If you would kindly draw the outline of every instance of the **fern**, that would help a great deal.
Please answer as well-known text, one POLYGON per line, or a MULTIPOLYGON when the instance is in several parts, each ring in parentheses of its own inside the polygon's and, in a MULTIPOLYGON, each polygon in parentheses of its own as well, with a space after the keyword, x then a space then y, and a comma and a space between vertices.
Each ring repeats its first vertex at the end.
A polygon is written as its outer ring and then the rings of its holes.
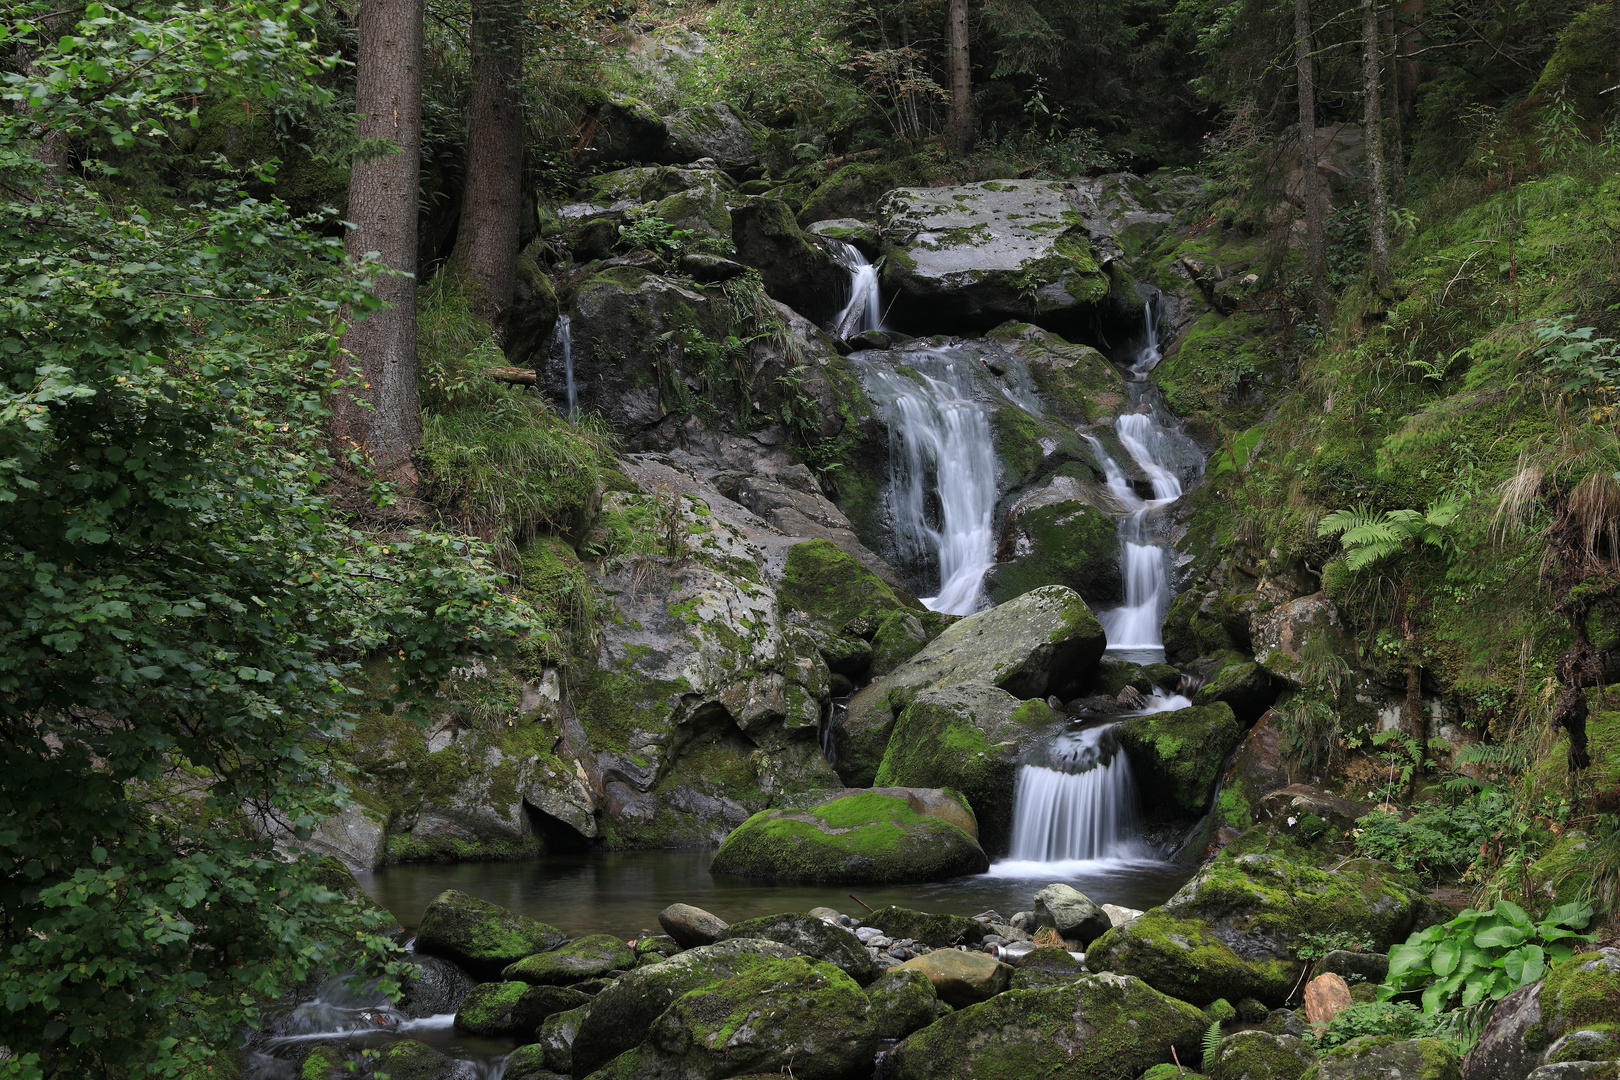
POLYGON ((1319 537, 1338 536, 1345 553, 1345 566, 1353 571, 1377 564, 1402 552, 1409 547, 1428 546, 1447 548, 1452 541, 1445 531, 1460 514, 1463 507, 1460 501, 1433 503, 1425 512, 1408 509, 1399 509, 1376 515, 1364 507, 1334 511, 1321 519, 1317 532, 1319 537))
POLYGON ((1214 1057, 1222 1038, 1220 1022, 1216 1021, 1210 1024, 1203 1037, 1203 1061, 1201 1066, 1206 1072, 1214 1061, 1214 1057))

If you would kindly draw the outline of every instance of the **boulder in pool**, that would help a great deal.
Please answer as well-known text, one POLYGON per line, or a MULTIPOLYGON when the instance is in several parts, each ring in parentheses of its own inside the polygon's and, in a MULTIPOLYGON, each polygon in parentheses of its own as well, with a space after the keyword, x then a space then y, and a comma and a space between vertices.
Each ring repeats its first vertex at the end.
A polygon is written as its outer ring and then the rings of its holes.
POLYGON ((1066 1080, 1103 1080, 1139 1076, 1147 1067, 1170 1060, 1173 1046, 1182 1061, 1197 1061, 1208 1020, 1198 1009, 1157 992, 1138 979, 1104 973, 1083 975, 1066 985, 1049 989, 1010 991, 947 1015, 908 1037, 886 1058, 884 1074, 896 1080, 1026 1080, 1031 1077, 1062 1077, 1066 1080))
POLYGON ((875 778, 876 785, 946 788, 962 792, 971 804, 979 829, 981 844, 988 852, 1005 852, 1011 835, 1017 775, 1023 754, 1031 742, 1061 722, 1043 700, 1022 701, 994 686, 983 683, 968 683, 920 691, 900 715, 875 778))
POLYGON ((391 1080, 474 1080, 477 1074, 469 1063, 452 1058, 423 1043, 407 1039, 396 1042, 384 1049, 376 1066, 379 1071, 387 1073, 391 1080))
POLYGON ((984 953, 943 948, 914 957, 899 965, 899 969, 918 970, 928 977, 940 999, 958 1008, 984 1001, 1008 989, 1014 970, 984 953))
POLYGON ((817 917, 795 913, 783 913, 738 922, 723 930, 717 940, 724 941, 733 938, 751 938, 775 941, 793 948, 802 954, 831 964, 852 978, 863 987, 873 982, 879 974, 877 966, 855 935, 845 928, 817 917))
POLYGON ((567 941, 567 935, 553 927, 456 890, 445 890, 429 904, 418 930, 414 948, 419 952, 442 957, 460 965, 479 978, 494 979, 509 965, 528 956, 556 948, 567 941))
POLYGON ((895 906, 889 906, 870 913, 864 920, 865 924, 879 929, 890 938, 916 940, 932 948, 954 947, 959 944, 978 945, 990 931, 985 924, 964 916, 947 914, 936 914, 895 906))
POLYGON ((1067 885, 1056 883, 1045 886, 1034 895, 1034 910, 1038 925, 1054 927, 1065 940, 1082 948, 1112 928, 1112 923, 1107 913, 1083 894, 1067 885))
POLYGON ((989 860, 974 837, 961 826, 971 822, 971 810, 945 792, 890 789, 850 792, 827 803, 803 809, 766 810, 752 816, 725 839, 710 866, 710 872, 776 880, 838 884, 926 882, 985 872, 989 860))
POLYGON ((1054 695, 1066 700, 1088 684, 1107 645, 1104 630, 1079 594, 1064 586, 1045 586, 954 623, 898 668, 859 691, 850 701, 843 724, 835 729, 838 774, 849 786, 870 786, 885 754, 897 717, 921 691, 973 683, 992 685, 1020 699, 1044 699, 1054 695))
POLYGON ((1226 758, 1240 742, 1246 729, 1224 701, 1209 705, 1143 715, 1124 720, 1117 729, 1121 743, 1127 751, 1138 787, 1142 790, 1144 806, 1161 806, 1160 816, 1200 818, 1209 807, 1226 758))
POLYGON ((658 920, 665 932, 684 948, 713 944, 726 929, 728 924, 711 913, 700 908, 682 903, 676 903, 668 906, 659 913, 658 920))
POLYGON ((772 959, 787 959, 797 955, 789 946, 760 939, 734 939, 727 942, 690 949, 664 961, 630 971, 603 990, 589 1003, 570 1044, 574 1076, 585 1077, 643 1042, 654 1020, 684 994, 739 975, 772 959))
POLYGON ((696 1080, 711 1080, 746 1075, 792 1075, 798 1080, 839 1080, 868 1072, 879 1042, 867 997, 856 983, 832 965, 802 957, 765 960, 729 978, 714 982, 680 996, 654 1022, 640 1049, 641 1075, 696 1080))
POLYGON ((473 988, 462 1001, 455 1015, 454 1026, 457 1031, 481 1036, 514 1036, 532 1038, 541 1022, 551 1015, 580 1007, 590 1001, 588 995, 560 986, 531 986, 521 981, 483 983, 473 988))
POLYGON ((508 966, 503 973, 503 979, 520 981, 534 985, 568 985, 603 976, 614 970, 628 970, 636 966, 636 954, 622 941, 613 935, 597 934, 578 938, 551 952, 535 954, 508 966))

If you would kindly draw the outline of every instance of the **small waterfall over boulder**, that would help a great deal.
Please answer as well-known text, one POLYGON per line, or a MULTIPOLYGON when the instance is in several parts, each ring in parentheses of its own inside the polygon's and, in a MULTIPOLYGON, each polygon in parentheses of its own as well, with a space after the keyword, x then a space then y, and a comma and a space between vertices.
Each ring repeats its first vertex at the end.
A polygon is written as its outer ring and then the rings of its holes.
POLYGON ((849 274, 850 280, 847 302, 834 321, 833 330, 836 335, 847 339, 866 331, 880 330, 882 321, 881 292, 877 269, 854 245, 826 236, 822 241, 827 244, 835 262, 849 274))

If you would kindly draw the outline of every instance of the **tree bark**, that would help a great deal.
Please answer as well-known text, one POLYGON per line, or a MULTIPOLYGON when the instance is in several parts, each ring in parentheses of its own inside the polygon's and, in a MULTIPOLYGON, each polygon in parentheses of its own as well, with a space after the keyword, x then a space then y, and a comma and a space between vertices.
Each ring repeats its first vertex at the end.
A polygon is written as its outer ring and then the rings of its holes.
POLYGON ((1392 3, 1384 12, 1384 35, 1387 42, 1389 73, 1389 137, 1388 141, 1389 193, 1391 205, 1398 205, 1403 201, 1405 190, 1405 175, 1403 121, 1404 107, 1401 72, 1401 36, 1397 30, 1397 13, 1392 3))
POLYGON ((473 286, 473 311, 483 321, 497 326, 512 301, 521 229, 522 170, 524 131, 520 89, 522 62, 521 9, 517 0, 474 0, 472 11, 472 86, 467 179, 456 245, 450 260, 450 269, 473 286))
POLYGON ((1387 293, 1389 284, 1388 202, 1383 139, 1382 74, 1382 49, 1378 15, 1374 0, 1361 0, 1364 50, 1364 139, 1368 163, 1369 205, 1370 268, 1376 289, 1381 294, 1387 293))
POLYGON ((345 242, 351 259, 376 251, 383 265, 396 273, 377 275, 372 291, 388 305, 349 327, 341 340, 362 375, 362 383, 341 395, 335 405, 332 427, 341 451, 360 450, 381 474, 414 476, 411 459, 421 433, 417 391, 416 304, 417 215, 421 126, 423 0, 363 0, 360 15, 356 97, 357 135, 361 140, 388 140, 396 149, 365 161, 357 157, 352 167, 348 215, 354 226, 345 242))
POLYGON ((966 153, 971 149, 973 141, 973 125, 970 95, 971 83, 968 45, 967 0, 949 0, 949 63, 951 90, 949 124, 952 149, 958 153, 966 153))
POLYGON ((1306 254, 1312 281, 1312 292, 1319 320, 1326 326, 1328 301, 1324 202, 1317 159, 1314 72, 1311 44, 1311 14, 1308 0, 1295 0, 1296 46, 1295 50, 1299 96, 1299 137, 1301 153, 1302 189, 1306 222, 1306 254))

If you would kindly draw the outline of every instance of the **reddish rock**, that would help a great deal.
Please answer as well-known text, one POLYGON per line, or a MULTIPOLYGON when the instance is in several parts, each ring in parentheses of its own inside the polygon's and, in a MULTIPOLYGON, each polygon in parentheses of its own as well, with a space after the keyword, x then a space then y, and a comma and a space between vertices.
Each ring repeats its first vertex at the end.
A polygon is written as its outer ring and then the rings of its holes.
POLYGON ((1354 1004, 1348 984, 1339 974, 1327 973, 1316 977, 1309 982, 1304 990, 1305 1011, 1312 1025, 1319 1031, 1324 1030, 1337 1014, 1354 1004))

